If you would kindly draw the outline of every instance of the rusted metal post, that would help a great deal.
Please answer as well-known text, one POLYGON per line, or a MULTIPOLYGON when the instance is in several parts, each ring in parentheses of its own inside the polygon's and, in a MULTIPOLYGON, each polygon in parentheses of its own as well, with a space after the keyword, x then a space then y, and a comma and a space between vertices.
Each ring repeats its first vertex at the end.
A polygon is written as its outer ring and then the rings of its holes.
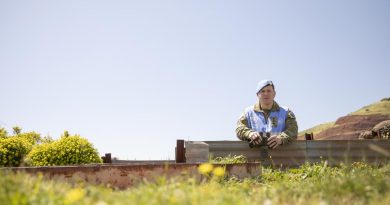
POLYGON ((103 158, 103 163, 107 163, 111 164, 112 163, 111 154, 112 153, 106 153, 104 159, 103 158))
POLYGON ((305 133, 305 139, 308 140, 314 140, 314 138, 313 133, 305 133))
POLYGON ((178 138, 176 148, 175 159, 176 163, 184 163, 186 162, 185 157, 185 151, 184 144, 184 140, 179 140, 178 138))

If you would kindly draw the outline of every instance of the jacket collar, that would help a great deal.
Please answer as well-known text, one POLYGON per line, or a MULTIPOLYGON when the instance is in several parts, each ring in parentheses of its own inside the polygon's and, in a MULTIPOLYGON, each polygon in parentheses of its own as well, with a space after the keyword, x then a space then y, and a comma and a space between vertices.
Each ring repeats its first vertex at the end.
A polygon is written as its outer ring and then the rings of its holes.
MULTIPOLYGON (((263 112, 265 111, 261 109, 260 102, 257 102, 254 106, 254 111, 259 112, 263 112)), ((273 101, 273 103, 272 107, 270 111, 278 111, 280 108, 276 101, 273 101)))

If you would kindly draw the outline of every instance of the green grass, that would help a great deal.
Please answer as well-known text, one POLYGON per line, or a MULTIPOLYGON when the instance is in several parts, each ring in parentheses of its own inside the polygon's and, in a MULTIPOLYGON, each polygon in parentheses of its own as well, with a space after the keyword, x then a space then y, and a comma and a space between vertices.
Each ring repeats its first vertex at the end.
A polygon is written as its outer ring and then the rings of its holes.
POLYGON ((368 115, 375 114, 390 115, 390 98, 385 98, 380 101, 369 105, 362 108, 356 111, 349 114, 350 115, 368 115))
POLYGON ((241 155, 237 156, 232 156, 230 155, 226 157, 217 157, 209 160, 210 163, 217 164, 231 164, 246 163, 248 161, 245 156, 241 155))
POLYGON ((304 135, 306 133, 313 133, 314 137, 315 136, 319 133, 334 126, 335 124, 335 122, 326 122, 328 123, 324 123, 313 127, 302 131, 298 133, 299 136, 304 135))
POLYGON ((198 181, 189 176, 168 180, 162 177, 155 183, 143 183, 126 190, 117 190, 107 187, 82 184, 71 184, 59 181, 46 180, 41 176, 32 176, 21 173, 0 172, 0 201, 4 204, 93 204, 97 205, 122 204, 231 204, 337 204, 390 204, 390 163, 378 168, 361 163, 349 165, 342 165, 338 167, 329 167, 325 162, 312 165, 307 164, 295 169, 291 169, 284 171, 267 168, 263 168, 262 176, 255 179, 240 180, 233 178, 226 179, 212 178, 208 180, 198 181))

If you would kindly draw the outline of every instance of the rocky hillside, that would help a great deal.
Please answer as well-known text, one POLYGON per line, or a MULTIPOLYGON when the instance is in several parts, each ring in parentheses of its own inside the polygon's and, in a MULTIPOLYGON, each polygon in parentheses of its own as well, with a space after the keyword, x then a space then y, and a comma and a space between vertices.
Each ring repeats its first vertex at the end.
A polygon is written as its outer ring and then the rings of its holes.
POLYGON ((390 120, 390 98, 385 98, 380 101, 364 107, 360 109, 345 116, 338 118, 335 122, 331 122, 325 123, 303 131, 299 133, 298 139, 304 139, 304 133, 314 133, 314 140, 330 139, 334 140, 351 139, 358 139, 360 133, 373 127, 378 123, 385 120, 390 120))

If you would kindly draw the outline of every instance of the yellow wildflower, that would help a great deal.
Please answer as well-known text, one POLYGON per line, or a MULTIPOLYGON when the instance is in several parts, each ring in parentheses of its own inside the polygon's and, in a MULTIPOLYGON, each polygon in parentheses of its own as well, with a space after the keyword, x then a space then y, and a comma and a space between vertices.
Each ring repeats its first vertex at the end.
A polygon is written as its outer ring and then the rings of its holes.
POLYGON ((220 177, 224 176, 225 172, 225 169, 222 167, 218 167, 214 168, 213 172, 214 176, 219 177, 220 177))
POLYGON ((76 189, 71 189, 66 195, 66 202, 69 202, 67 203, 71 204, 83 198, 85 194, 85 191, 83 189, 79 188, 74 188, 76 189))
POLYGON ((201 164, 198 168, 198 171, 202 174, 206 175, 210 173, 213 169, 213 165, 209 163, 203 163, 205 164, 201 164))

